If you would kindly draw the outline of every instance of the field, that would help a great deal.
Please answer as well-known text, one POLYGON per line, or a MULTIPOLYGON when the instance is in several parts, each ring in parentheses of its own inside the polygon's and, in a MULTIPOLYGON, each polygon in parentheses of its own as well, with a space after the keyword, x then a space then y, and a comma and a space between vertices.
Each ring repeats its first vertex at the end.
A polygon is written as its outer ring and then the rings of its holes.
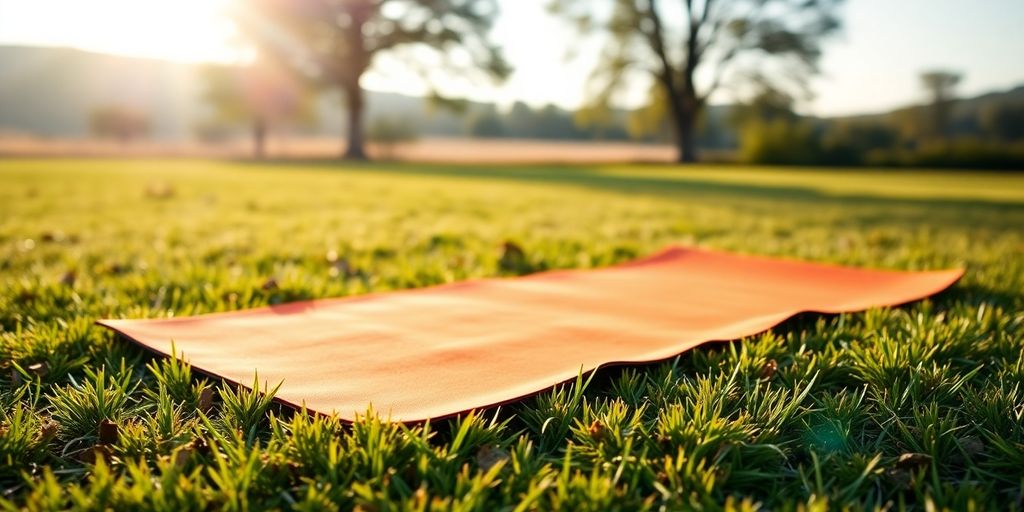
MULTIPOLYGON (((452 163, 530 164, 538 162, 580 163, 637 162, 671 163, 677 153, 671 145, 608 141, 560 141, 442 137, 436 138, 427 137, 391 146, 369 142, 367 149, 370 155, 387 160, 398 159, 419 162, 452 163)), ((114 140, 90 139, 56 139, 6 135, 0 132, 0 157, 77 157, 130 156, 137 157, 246 158, 252 155, 252 142, 249 138, 234 139, 213 143, 141 140, 124 143, 114 140)), ((342 153, 343 145, 337 137, 271 137, 267 142, 267 157, 282 159, 333 159, 342 153)), ((718 161, 735 160, 734 151, 709 151, 703 157, 718 161)))
POLYGON ((953 172, 592 165, 563 166, 264 163, 169 160, 36 159, 0 162, 0 507, 101 509, 270 508, 392 510, 788 509, 879 508, 1022 509, 1024 497, 1024 176, 953 172), (260 395, 202 379, 181 362, 153 358, 92 324, 99 317, 156 317, 238 309, 305 298, 340 296, 557 268, 597 267, 648 254, 670 243, 881 268, 931 269, 966 266, 969 273, 952 290, 915 305, 834 316, 802 315, 760 336, 701 348, 662 364, 598 371, 589 382, 575 382, 509 407, 427 425, 402 426, 371 418, 351 426, 282 409, 260 395))

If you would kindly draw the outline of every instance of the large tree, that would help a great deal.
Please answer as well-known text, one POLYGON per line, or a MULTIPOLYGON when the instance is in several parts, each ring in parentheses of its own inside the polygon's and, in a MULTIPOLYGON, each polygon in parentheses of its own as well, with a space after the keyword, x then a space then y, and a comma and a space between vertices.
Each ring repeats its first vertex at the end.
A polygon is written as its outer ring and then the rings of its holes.
POLYGON ((837 11, 840 0, 678 0, 671 2, 650 0, 552 0, 551 10, 572 21, 585 34, 603 33, 609 39, 592 80, 585 110, 601 110, 614 100, 616 94, 644 79, 650 82, 650 105, 641 111, 650 125, 657 125, 650 111, 661 112, 671 123, 680 162, 691 162, 697 159, 695 132, 698 119, 711 95, 726 85, 741 88, 741 81, 760 83, 771 82, 774 88, 806 91, 806 79, 816 72, 823 38, 839 29, 837 11))
POLYGON ((505 78, 509 70, 498 49, 487 37, 497 12, 495 0, 248 0, 237 10, 239 23, 261 51, 290 63, 299 71, 324 86, 341 90, 348 118, 345 158, 366 159, 364 129, 365 96, 360 80, 373 65, 376 58, 386 53, 405 62, 409 69, 417 72, 433 89, 439 72, 479 78, 505 78))
POLYGON ((253 144, 253 157, 264 158, 266 151, 266 141, 269 129, 284 124, 311 125, 315 117, 314 98, 309 87, 297 78, 293 73, 265 60, 258 60, 244 66, 211 65, 203 69, 203 98, 210 109, 210 118, 206 120, 206 128, 214 127, 219 128, 242 124, 250 127, 253 144))
POLYGON ((922 73, 920 77, 922 85, 928 94, 929 102, 928 108, 929 118, 926 125, 928 134, 937 137, 946 137, 949 131, 952 106, 956 97, 956 88, 962 79, 962 75, 958 73, 944 70, 934 70, 922 73))

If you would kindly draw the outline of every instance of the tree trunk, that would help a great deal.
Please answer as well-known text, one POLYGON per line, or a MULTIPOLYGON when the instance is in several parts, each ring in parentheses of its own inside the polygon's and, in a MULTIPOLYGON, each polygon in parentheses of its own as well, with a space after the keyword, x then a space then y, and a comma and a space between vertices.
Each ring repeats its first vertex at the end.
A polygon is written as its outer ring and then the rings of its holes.
POLYGON ((261 119, 256 119, 253 123, 252 131, 253 143, 253 157, 256 159, 263 159, 266 153, 265 152, 267 129, 266 123, 261 119))
POLYGON ((677 155, 677 163, 694 163, 698 160, 695 129, 697 113, 693 108, 683 108, 677 113, 675 121, 675 131, 677 155))
POLYGON ((363 122, 364 106, 364 93, 356 78, 355 84, 349 84, 345 89, 345 97, 348 110, 348 119, 346 148, 343 158, 350 160, 367 160, 364 144, 364 127, 363 122))
MULTIPOLYGON (((697 161, 697 153, 695 127, 697 118, 702 104, 692 92, 678 91, 670 74, 663 74, 660 78, 668 103, 670 119, 673 124, 677 154, 676 163, 693 163, 697 161)), ((687 86, 687 90, 693 90, 687 86)))

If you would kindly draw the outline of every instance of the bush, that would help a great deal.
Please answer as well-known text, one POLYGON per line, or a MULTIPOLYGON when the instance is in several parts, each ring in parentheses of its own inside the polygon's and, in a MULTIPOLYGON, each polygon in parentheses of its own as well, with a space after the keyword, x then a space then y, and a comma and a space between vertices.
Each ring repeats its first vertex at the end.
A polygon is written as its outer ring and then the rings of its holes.
POLYGON ((894 129, 881 123, 863 122, 832 122, 827 126, 821 140, 821 154, 818 163, 828 165, 865 165, 868 155, 878 150, 887 150, 893 148, 898 142, 898 135, 894 129))
POLYGON ((964 138, 955 140, 927 142, 913 149, 896 149, 871 151, 866 157, 866 163, 870 165, 887 166, 902 166, 944 168, 963 168, 1017 170, 1024 170, 1024 143, 1004 143, 988 141, 972 138, 964 138))
POLYGON ((975 138, 935 139, 912 145, 900 145, 894 132, 884 126, 864 125, 850 125, 828 126, 823 133, 807 120, 776 119, 769 121, 750 121, 741 129, 740 158, 743 163, 778 165, 824 165, 950 168, 1024 170, 1024 142, 1004 142, 975 138))
POLYGON ((809 165, 819 162, 821 144, 813 126, 808 122, 778 119, 770 121, 750 121, 741 129, 740 146, 740 160, 746 163, 786 165, 809 165))

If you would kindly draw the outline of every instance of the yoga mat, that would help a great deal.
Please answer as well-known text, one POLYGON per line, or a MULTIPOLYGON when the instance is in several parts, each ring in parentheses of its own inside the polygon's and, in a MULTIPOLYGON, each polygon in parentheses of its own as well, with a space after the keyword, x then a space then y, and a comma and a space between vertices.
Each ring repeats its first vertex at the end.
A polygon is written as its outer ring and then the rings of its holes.
POLYGON ((97 322, 156 352, 171 355, 171 343, 200 372, 244 385, 253 383, 254 371, 272 386, 281 382, 277 400, 352 421, 371 405, 379 414, 407 422, 438 418, 521 399, 603 365, 652 362, 669 358, 709 341, 734 339, 762 332, 800 312, 840 313, 909 302, 939 292, 958 280, 964 271, 901 272, 859 269, 674 247, 644 259, 604 269, 545 272, 524 277, 477 280, 425 288, 334 299, 306 301, 242 311, 153 320, 102 320, 97 322))

